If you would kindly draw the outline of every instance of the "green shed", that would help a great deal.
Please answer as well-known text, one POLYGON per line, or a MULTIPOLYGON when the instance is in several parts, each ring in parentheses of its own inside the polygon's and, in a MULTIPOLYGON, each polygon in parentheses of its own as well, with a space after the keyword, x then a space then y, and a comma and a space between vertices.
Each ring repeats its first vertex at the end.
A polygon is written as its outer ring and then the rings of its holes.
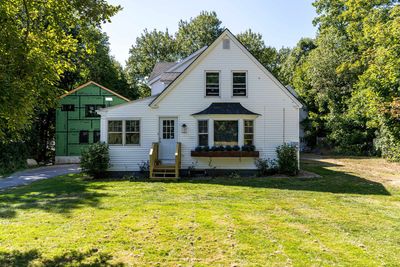
POLYGON ((79 162, 82 149, 92 143, 100 141, 100 116, 95 111, 101 108, 118 105, 129 101, 130 100, 118 94, 107 88, 92 81, 82 85, 61 96, 56 111, 56 132, 55 139, 56 151, 55 159, 56 163, 75 163, 79 162))

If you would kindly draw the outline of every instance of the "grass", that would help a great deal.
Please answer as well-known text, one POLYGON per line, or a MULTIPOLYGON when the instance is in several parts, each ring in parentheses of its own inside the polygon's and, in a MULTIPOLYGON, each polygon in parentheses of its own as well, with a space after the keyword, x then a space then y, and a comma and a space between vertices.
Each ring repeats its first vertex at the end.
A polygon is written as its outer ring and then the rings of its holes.
POLYGON ((383 166, 379 159, 352 158, 320 158, 302 162, 304 169, 318 173, 323 178, 307 180, 300 180, 293 178, 256 178, 200 180, 172 182, 91 181, 82 179, 81 175, 73 175, 37 182, 27 186, 0 193, 0 266, 62 266, 66 265, 109 266, 137 265, 160 266, 392 266, 397 266, 400 260, 400 190, 392 183, 399 165, 391 164, 383 166))

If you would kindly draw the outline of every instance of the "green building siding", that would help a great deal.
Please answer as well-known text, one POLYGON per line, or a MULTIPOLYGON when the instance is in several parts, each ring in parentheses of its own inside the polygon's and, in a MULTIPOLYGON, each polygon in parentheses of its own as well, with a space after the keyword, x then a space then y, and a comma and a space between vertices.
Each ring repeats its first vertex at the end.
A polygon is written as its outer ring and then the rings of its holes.
POLYGON ((100 131, 100 117, 86 117, 86 105, 104 105, 105 107, 118 105, 127 102, 126 100, 94 84, 88 84, 88 85, 60 99, 56 112, 56 156, 80 156, 82 148, 86 147, 89 144, 93 143, 94 133, 96 131, 100 131), (79 144, 80 131, 89 131, 89 140, 88 144, 79 144), (62 111, 62 105, 74 105, 74 111, 62 111), (106 101, 105 97, 112 97, 113 101, 106 101))

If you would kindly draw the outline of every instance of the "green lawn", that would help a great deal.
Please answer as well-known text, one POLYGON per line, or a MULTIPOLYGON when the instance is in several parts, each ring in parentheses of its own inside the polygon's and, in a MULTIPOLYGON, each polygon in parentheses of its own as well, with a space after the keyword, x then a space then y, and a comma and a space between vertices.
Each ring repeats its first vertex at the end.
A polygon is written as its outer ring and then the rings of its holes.
MULTIPOLYGON (((171 182, 90 181, 82 179, 80 175, 66 176, 39 182, 20 188, 0 193, 0 266, 32 266, 99 265, 202 266, 398 266, 400 259, 400 189, 380 180, 378 175, 371 176, 361 168, 357 173, 349 173, 350 163, 313 162, 307 161, 302 165, 305 169, 321 174, 322 178, 310 180, 300 180, 284 178, 261 178, 223 179, 171 182)), ((364 160, 366 165, 377 164, 374 159, 364 160)), ((349 161, 360 162, 354 158, 349 161)))

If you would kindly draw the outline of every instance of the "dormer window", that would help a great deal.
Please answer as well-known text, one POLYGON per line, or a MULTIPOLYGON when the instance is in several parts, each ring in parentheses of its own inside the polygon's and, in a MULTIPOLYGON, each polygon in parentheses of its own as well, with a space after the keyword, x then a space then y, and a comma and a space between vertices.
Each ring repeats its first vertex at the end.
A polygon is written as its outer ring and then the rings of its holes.
POLYGON ((232 76, 233 82, 232 81, 233 89, 233 96, 247 96, 247 73, 243 71, 239 72, 234 71, 232 76))
POLYGON ((219 96, 219 90, 220 86, 219 81, 219 72, 213 71, 215 72, 211 72, 207 71, 206 74, 206 96, 219 96))

